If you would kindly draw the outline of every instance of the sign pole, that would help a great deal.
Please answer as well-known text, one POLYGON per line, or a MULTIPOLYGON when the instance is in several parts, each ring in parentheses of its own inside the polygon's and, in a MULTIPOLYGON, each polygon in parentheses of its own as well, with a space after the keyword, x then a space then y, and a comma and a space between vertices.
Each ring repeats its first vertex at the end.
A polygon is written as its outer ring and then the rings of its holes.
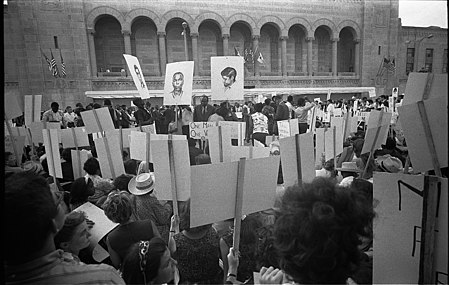
POLYGON ((236 252, 240 251, 239 250, 240 238, 241 220, 242 216, 243 196, 243 191, 245 171, 245 167, 246 159, 244 158, 240 158, 238 166, 237 187, 235 203, 234 227, 233 238, 233 247, 236 252))
MULTIPOLYGON (((169 162, 169 166, 171 177, 171 182, 172 186, 171 188, 173 204, 173 212, 176 217, 180 215, 179 214, 177 196, 176 171, 174 157, 173 139, 172 134, 168 134, 168 144, 169 162)), ((177 233, 179 232, 179 227, 174 231, 177 233)))

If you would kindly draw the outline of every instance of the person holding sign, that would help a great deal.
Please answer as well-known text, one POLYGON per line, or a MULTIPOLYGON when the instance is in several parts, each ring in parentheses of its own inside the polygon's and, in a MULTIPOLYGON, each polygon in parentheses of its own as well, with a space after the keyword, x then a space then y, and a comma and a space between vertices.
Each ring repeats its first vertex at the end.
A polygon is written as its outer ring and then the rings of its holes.
POLYGON ((49 185, 42 176, 32 175, 25 173, 20 173, 9 177, 5 182, 5 210, 4 229, 8 234, 4 235, 5 239, 4 258, 6 283, 21 284, 84 284, 88 283, 97 284, 125 284, 119 274, 113 267, 104 264, 92 265, 87 265, 72 258, 67 258, 62 250, 56 250, 54 238, 64 225, 66 214, 66 206, 63 200, 63 195, 58 191, 51 191, 49 185))
POLYGON ((141 98, 137 98, 133 100, 133 104, 139 109, 133 113, 136 121, 137 126, 143 126, 153 124, 154 121, 150 113, 145 109, 144 104, 144 102, 141 98))
POLYGON ((298 99, 298 107, 294 110, 295 116, 298 120, 299 128, 299 134, 307 133, 308 125, 307 121, 308 117, 308 111, 317 105, 313 102, 306 105, 306 101, 305 98, 301 97, 299 98, 298 99))
POLYGON ((214 107, 208 103, 208 97, 204 95, 201 99, 201 104, 197 106, 195 106, 193 114, 193 121, 196 122, 207 122, 209 117, 214 113, 214 107))
POLYGON ((263 114, 262 113, 263 105, 262 103, 258 103, 256 104, 255 105, 255 113, 254 113, 250 115, 249 126, 249 133, 253 135, 252 136, 253 143, 254 145, 254 140, 256 140, 260 142, 265 146, 266 146, 265 142, 267 137, 269 133, 268 130, 268 118, 263 114))

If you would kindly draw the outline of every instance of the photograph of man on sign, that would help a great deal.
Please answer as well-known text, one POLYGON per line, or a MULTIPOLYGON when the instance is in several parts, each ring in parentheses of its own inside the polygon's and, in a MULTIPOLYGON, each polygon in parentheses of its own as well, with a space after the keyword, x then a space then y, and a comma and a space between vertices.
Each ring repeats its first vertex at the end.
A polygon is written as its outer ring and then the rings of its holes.
POLYGON ((185 61, 183 62, 170 63, 166 65, 166 70, 164 90, 164 105, 192 105, 192 101, 193 70, 194 62, 192 61, 185 61))
POLYGON ((224 56, 220 57, 211 57, 211 100, 223 101, 244 100, 243 96, 244 92, 243 87, 244 83, 243 70, 243 57, 237 56, 224 56))

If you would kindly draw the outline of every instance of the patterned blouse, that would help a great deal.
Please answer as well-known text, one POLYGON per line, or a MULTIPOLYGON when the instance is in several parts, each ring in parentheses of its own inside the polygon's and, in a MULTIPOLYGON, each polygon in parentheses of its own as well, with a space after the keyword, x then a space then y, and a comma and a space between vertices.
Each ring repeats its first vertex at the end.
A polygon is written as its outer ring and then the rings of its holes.
POLYGON ((257 112, 251 115, 251 116, 253 123, 253 133, 268 133, 268 118, 263 114, 259 112, 257 112))
POLYGON ((222 271, 219 265, 219 257, 220 253, 219 240, 219 236, 213 227, 210 227, 206 234, 202 238, 196 239, 191 239, 187 237, 181 232, 175 235, 174 238, 176 245, 176 251, 173 256, 177 261, 180 274, 180 283, 215 284, 222 283, 222 271))

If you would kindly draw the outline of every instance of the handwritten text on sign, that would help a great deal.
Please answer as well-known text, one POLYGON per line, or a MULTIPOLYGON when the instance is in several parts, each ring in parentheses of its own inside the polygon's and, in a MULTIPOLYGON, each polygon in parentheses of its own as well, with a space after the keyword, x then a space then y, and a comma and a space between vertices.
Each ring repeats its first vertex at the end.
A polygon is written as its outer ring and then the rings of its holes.
POLYGON ((193 139, 202 139, 204 140, 208 138, 208 128, 216 126, 216 122, 191 122, 189 125, 189 137, 193 139))

